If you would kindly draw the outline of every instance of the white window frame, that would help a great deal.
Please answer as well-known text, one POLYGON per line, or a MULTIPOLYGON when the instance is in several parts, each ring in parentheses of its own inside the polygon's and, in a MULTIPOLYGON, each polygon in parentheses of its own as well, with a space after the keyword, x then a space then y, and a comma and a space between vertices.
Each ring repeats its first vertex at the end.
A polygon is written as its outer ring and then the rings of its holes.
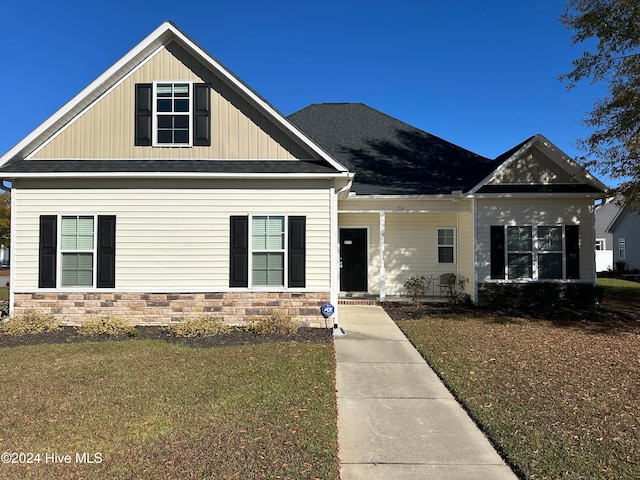
POLYGON ((606 239, 604 238, 597 238, 595 242, 595 250, 598 251, 602 251, 606 250, 606 239))
POLYGON ((626 260, 626 241, 625 237, 622 237, 618 239, 618 259, 621 260, 626 260))
MULTIPOLYGON (((189 81, 174 80, 153 81, 152 102, 152 131, 153 138, 152 145, 155 147, 191 147, 193 144, 193 82, 189 81), (173 86, 177 84, 184 84, 188 85, 189 91, 188 97, 184 97, 188 102, 188 112, 159 112, 157 108, 158 100, 157 91, 158 85, 169 84, 173 86), (158 118, 161 116, 169 116, 171 115, 179 115, 188 117, 188 142, 184 143, 160 143, 158 140, 158 118)), ((176 99, 172 95, 171 100, 176 99)))
POLYGON ((456 243, 457 245, 456 229, 453 227, 438 227, 436 231, 436 255, 437 263, 444 265, 455 265, 457 262, 457 252, 456 243), (450 245, 440 244, 440 231, 444 230, 450 230, 452 233, 453 243, 450 245), (440 262, 440 247, 447 248, 452 248, 452 262, 440 262))
POLYGON ((546 225, 516 224, 518 225, 505 225, 504 228, 505 249, 504 247, 505 271, 505 279, 512 281, 537 281, 541 280, 550 281, 562 281, 567 279, 566 264, 566 225, 546 225), (539 274, 539 255, 548 253, 562 253, 562 274, 561 278, 541 278, 539 274), (509 250, 508 239, 508 227, 530 227, 532 230, 532 251, 518 250, 509 250), (531 253, 532 257, 532 262, 531 277, 510 277, 509 272, 509 253, 518 254, 531 253), (562 227, 562 252, 555 250, 540 250, 540 240, 538 230, 539 227, 562 227))
POLYGON ((59 246, 57 254, 57 279, 56 284, 65 289, 78 289, 95 288, 96 284, 97 266, 97 228, 98 218, 97 214, 91 213, 65 213, 57 215, 57 245, 59 246), (63 218, 79 218, 81 217, 91 217, 93 220, 93 240, 91 249, 64 249, 62 239, 62 222, 63 218), (92 256, 92 280, 91 285, 63 285, 63 258, 65 254, 73 254, 75 253, 90 253, 92 256))
POLYGON ((258 214, 249 214, 248 237, 248 264, 249 284, 250 288, 257 289, 271 290, 274 288, 285 288, 288 284, 288 215, 279 213, 263 213, 258 214), (257 217, 277 217, 283 219, 283 228, 284 232, 282 249, 276 249, 254 250, 253 245, 253 219, 257 217), (282 285, 258 285, 254 284, 253 273, 253 261, 254 253, 282 253, 283 257, 283 281, 282 285))
POLYGON ((537 225, 534 229, 535 234, 534 239, 534 269, 536 272, 536 279, 541 280, 562 280, 566 278, 565 265, 566 252, 565 237, 565 230, 564 225, 537 225), (561 274, 559 278, 547 277, 540 277, 540 255, 544 255, 546 254, 561 254, 561 274), (542 242, 539 234, 539 228, 561 228, 561 250, 542 250, 540 243, 542 242))

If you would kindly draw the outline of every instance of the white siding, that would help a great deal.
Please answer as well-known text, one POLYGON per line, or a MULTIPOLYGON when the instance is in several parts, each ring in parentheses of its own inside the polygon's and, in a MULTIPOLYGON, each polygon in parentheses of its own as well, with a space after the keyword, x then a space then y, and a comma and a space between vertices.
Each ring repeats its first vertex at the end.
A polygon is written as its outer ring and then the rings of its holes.
POLYGON ((326 182, 292 182, 286 183, 229 181, 225 182, 170 182, 134 188, 129 184, 115 185, 111 188, 44 188, 24 188, 19 182, 13 190, 15 205, 15 244, 13 272, 15 290, 37 288, 38 266, 39 216, 45 214, 116 214, 116 290, 219 290, 229 288, 229 217, 233 215, 266 214, 305 215, 307 220, 307 290, 329 290, 329 253, 330 193, 326 182))
POLYGON ((516 199, 512 198, 502 199, 478 199, 477 204, 477 241, 478 281, 490 281, 490 225, 579 225, 580 245, 580 279, 584 281, 594 281, 594 246, 595 242, 594 229, 593 205, 589 199, 516 199))

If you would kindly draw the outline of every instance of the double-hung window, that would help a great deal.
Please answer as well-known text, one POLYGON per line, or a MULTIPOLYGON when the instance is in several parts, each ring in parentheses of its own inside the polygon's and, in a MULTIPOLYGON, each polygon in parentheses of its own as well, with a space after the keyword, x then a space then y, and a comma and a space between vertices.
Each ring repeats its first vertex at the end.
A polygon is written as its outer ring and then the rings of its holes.
POLYGON ((538 279, 563 279, 563 226, 537 226, 537 232, 538 246, 537 250, 538 260, 538 279))
POLYGON ((95 245, 94 234, 95 216, 62 216, 60 222, 61 284, 63 286, 93 286, 94 280, 94 261, 95 245))
POLYGON ((507 228, 507 252, 508 278, 513 279, 521 279, 532 278, 533 272, 533 235, 531 226, 511 226, 507 228))
POLYGON ((253 286, 285 286, 285 217, 281 215, 256 215, 251 217, 251 259, 252 265, 251 269, 253 286))
POLYGON ((455 263, 455 233, 453 228, 439 228, 437 232, 438 263, 455 263))
POLYGON ((625 238, 619 238, 618 241, 618 259, 621 260, 626 260, 626 242, 625 238))
POLYGON ((192 87, 190 82, 155 82, 154 87, 154 99, 155 145, 180 145, 189 146, 191 142, 192 118, 191 113, 191 97, 192 87))
POLYGON ((491 226, 491 267, 491 279, 524 280, 544 281, 549 280, 580 279, 580 238, 578 225, 545 225, 503 226, 491 226))

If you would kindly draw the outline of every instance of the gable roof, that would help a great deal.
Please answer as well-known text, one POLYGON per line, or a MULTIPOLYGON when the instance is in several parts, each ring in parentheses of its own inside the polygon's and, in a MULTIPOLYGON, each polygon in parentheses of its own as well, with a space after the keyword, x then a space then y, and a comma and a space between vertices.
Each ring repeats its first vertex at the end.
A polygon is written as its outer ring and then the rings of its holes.
POLYGON ((379 195, 411 195, 450 194, 454 191, 468 191, 493 170, 494 162, 403 122, 361 103, 326 103, 311 105, 288 116, 289 120, 342 164, 355 174, 352 190, 358 194, 379 195))
POLYGON ((497 193, 592 193, 598 194, 608 191, 607 187, 585 169, 565 154, 556 146, 541 134, 536 134, 497 157, 494 162, 495 169, 475 186, 470 192, 471 194, 482 193, 492 194, 497 193), (545 183, 532 183, 524 182, 520 183, 492 184, 499 176, 521 159, 526 153, 530 152, 534 147, 543 152, 545 157, 555 164, 557 169, 562 170, 571 178, 571 182, 545 183))
MULTIPOLYGON (((142 160, 131 160, 131 165, 122 163, 122 161, 101 159, 84 164, 62 160, 59 164, 30 165, 43 160, 24 160, 45 142, 59 132, 75 118, 92 105, 157 52, 172 42, 176 42, 224 80, 228 86, 244 97, 267 118, 315 155, 311 163, 324 164, 322 170, 344 175, 348 173, 347 169, 326 153, 295 127, 271 105, 171 22, 166 22, 161 25, 118 61, 15 146, 0 157, 0 174, 4 172, 11 173, 13 178, 22 172, 34 174, 40 170, 48 172, 60 166, 60 172, 70 172, 74 165, 87 173, 93 167, 107 171, 117 171, 120 167, 141 172, 155 164, 142 160)), ((240 162, 233 165, 228 165, 224 168, 242 172, 254 162, 240 162)), ((163 168, 175 167, 171 162, 161 162, 154 165, 163 168)), ((317 166, 311 167, 298 166, 308 173, 318 170, 317 166)), ((280 168, 274 164, 271 169, 275 172, 280 168)), ((212 171, 219 167, 204 167, 212 171)), ((190 162, 195 167, 198 163, 190 162)), ((187 164, 180 168, 184 170, 187 164)), ((200 166, 193 171, 199 171, 200 166)))

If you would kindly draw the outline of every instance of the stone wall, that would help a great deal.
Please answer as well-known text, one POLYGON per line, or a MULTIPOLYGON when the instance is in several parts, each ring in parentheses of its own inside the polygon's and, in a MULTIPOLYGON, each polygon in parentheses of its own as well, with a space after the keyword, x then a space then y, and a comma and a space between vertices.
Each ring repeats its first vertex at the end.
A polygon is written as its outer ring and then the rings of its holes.
POLYGON ((328 292, 306 292, 302 293, 278 292, 228 292, 206 293, 149 293, 83 292, 49 292, 45 293, 14 293, 14 315, 30 310, 39 311, 53 315, 61 325, 78 325, 90 315, 114 314, 129 317, 135 324, 146 325, 166 325, 172 322, 178 322, 190 316, 205 314, 215 314, 230 325, 244 325, 249 318, 267 314, 274 309, 288 309, 301 326, 324 328, 328 326, 320 312, 320 306, 329 301, 330 296, 328 292))

